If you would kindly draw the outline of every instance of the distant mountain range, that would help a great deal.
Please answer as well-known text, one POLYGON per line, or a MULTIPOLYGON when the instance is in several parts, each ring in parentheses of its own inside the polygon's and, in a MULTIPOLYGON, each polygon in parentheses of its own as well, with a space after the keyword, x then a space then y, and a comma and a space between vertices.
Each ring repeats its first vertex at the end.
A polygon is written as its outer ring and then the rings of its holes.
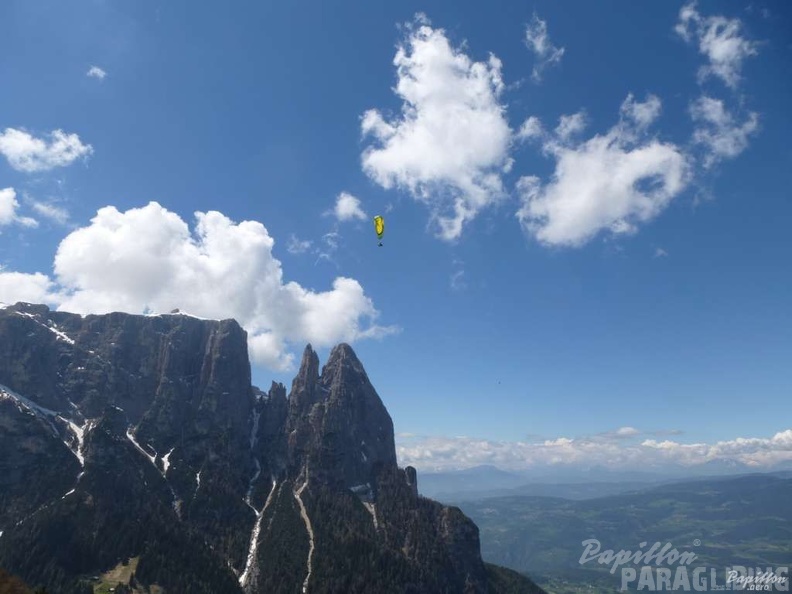
POLYGON ((696 565, 723 571, 728 567, 741 566, 753 568, 782 567, 792 570, 792 473, 782 473, 718 477, 674 482, 620 494, 574 501, 557 497, 513 496, 461 501, 460 508, 480 526, 483 559, 535 576, 539 584, 557 594, 569 592, 611 592, 619 589, 619 573, 612 575, 596 562, 580 563, 586 539, 598 539, 603 549, 637 551, 641 542, 671 543, 677 550, 696 553, 696 565))
MULTIPOLYGON (((672 466, 652 472, 644 471, 619 471, 601 467, 563 467, 556 469, 545 468, 520 472, 502 470, 492 465, 482 465, 461 470, 441 472, 421 472, 419 491, 424 496, 451 503, 492 497, 525 495, 561 497, 571 499, 586 499, 628 492, 668 483, 693 480, 708 477, 732 477, 756 473, 752 467, 733 461, 714 461, 688 468, 672 466)), ((792 466, 788 463, 774 465, 774 470, 768 474, 792 477, 792 466)))
POLYGON ((179 594, 324 593, 542 593, 527 577, 482 562, 478 527, 458 509, 418 496, 416 470, 397 467, 392 420, 349 345, 335 346, 320 373, 318 357, 308 345, 288 396, 283 385, 273 383, 266 393, 251 385, 246 334, 234 320, 204 321, 186 315, 136 316, 118 313, 84 317, 22 303, 0 309, 0 567, 33 587, 45 586, 50 594, 86 594, 95 592, 179 594))

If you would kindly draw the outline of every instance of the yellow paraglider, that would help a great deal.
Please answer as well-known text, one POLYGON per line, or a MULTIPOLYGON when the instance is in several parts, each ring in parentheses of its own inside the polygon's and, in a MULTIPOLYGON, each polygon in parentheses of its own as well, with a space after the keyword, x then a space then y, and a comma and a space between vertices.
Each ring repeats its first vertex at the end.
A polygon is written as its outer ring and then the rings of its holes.
POLYGON ((380 241, 378 245, 381 247, 383 245, 381 241, 384 234, 384 220, 382 216, 376 215, 374 219, 375 230, 380 241))

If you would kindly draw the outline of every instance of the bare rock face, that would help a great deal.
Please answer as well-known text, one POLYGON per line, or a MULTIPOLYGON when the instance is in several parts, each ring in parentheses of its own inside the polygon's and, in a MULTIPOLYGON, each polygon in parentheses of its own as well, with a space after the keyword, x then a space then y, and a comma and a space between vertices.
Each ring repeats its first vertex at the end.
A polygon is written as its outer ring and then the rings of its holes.
POLYGON ((290 403, 289 410, 290 425, 298 418, 310 412, 313 407, 320 399, 318 386, 319 374, 319 359, 309 343, 305 348, 298 373, 293 381, 289 399, 290 403))
POLYGON ((289 398, 289 450, 292 476, 296 476, 306 470, 326 482, 349 488, 368 485, 371 490, 377 472, 383 467, 396 467, 394 437, 392 420, 368 378, 362 365, 349 345, 341 343, 331 351, 330 356, 320 375, 317 371, 318 358, 309 345, 304 354, 301 367, 289 398))
POLYGON ((417 497, 418 495, 417 474, 416 469, 408 465, 404 470, 405 481, 414 496, 417 497))
MULTIPOLYGON (((31 583, 49 582, 53 591, 69 591, 62 577, 85 571, 84 562, 104 563, 107 556, 134 556, 174 528, 173 522, 184 522, 177 540, 200 557, 213 547, 232 564, 243 565, 251 521, 244 500, 251 457, 247 445, 254 400, 250 379, 246 333, 234 320, 208 321, 185 315, 137 316, 119 313, 86 316, 50 311, 46 306, 21 304, 0 309, 0 452, 14 470, 0 485, 0 523, 0 565, 21 564, 23 576, 31 583), (22 553, 46 536, 45 558, 27 560, 22 553), (65 549, 61 532, 67 528, 79 542, 65 549), (188 532, 200 532, 203 537, 189 544, 188 532), (126 531, 126 538, 111 536, 119 530, 126 531), (95 525, 90 538, 82 532, 95 525), (44 571, 46 580, 35 572, 44 571)), ((235 581, 220 579, 217 587, 236 589, 235 581)))
POLYGON ((490 592, 490 585, 480 552, 477 527, 458 510, 418 496, 416 469, 397 467, 392 420, 350 345, 336 345, 320 373, 318 356, 308 344, 288 397, 284 385, 273 383, 267 393, 251 385, 246 333, 234 320, 208 321, 178 313, 156 316, 138 316, 118 313, 84 317, 26 303, 0 309, 0 565, 28 581, 65 594, 88 594, 93 588, 84 578, 107 571, 125 559, 137 558, 136 583, 161 586, 168 592, 224 593, 287 592, 490 592))
POLYGON ((86 316, 50 311, 44 306, 19 304, 0 311, 0 384, 13 386, 20 394, 33 394, 38 404, 65 414, 77 409, 85 417, 96 417, 108 404, 123 409, 132 424, 156 440, 170 439, 182 431, 186 421, 197 431, 214 431, 219 425, 231 431, 244 433, 252 405, 246 334, 234 320, 206 321, 185 315, 139 316, 117 313, 100 316, 86 316))

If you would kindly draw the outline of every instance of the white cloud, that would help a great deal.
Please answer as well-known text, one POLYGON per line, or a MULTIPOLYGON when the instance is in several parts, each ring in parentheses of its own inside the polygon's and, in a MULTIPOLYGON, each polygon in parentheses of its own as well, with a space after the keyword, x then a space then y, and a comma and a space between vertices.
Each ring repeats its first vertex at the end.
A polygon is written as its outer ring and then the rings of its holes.
POLYGON ((619 438, 623 438, 637 436, 635 435, 641 434, 639 430, 633 427, 627 426, 617 429, 614 433, 614 437, 619 438))
POLYGON ((0 134, 0 154, 4 155, 13 169, 25 172, 38 172, 69 165, 77 159, 89 156, 93 151, 92 146, 83 144, 77 134, 67 134, 60 130, 56 130, 51 133, 49 141, 34 137, 26 131, 8 128, 0 134))
POLYGON ((499 99, 504 87, 501 75, 501 61, 491 54, 487 62, 473 62, 462 50, 452 47, 443 30, 431 28, 424 17, 408 29, 408 37, 399 47, 394 60, 398 77, 395 93, 403 100, 401 115, 387 120, 377 109, 367 110, 362 119, 362 132, 375 138, 375 145, 367 147, 362 154, 363 170, 376 182, 387 189, 397 187, 406 188, 414 198, 428 205, 441 238, 449 241, 459 238, 465 225, 483 209, 504 197, 500 174, 508 163, 511 132, 499 99))
POLYGON ((584 129, 586 124, 586 118, 584 112, 580 112, 570 115, 562 115, 559 120, 559 125, 555 128, 555 133, 558 138, 563 141, 567 140, 584 129))
POLYGON ((28 227, 37 227, 38 223, 34 218, 19 216, 17 212, 19 207, 19 203, 16 198, 16 193, 14 189, 10 187, 8 188, 0 189, 0 226, 8 225, 15 223, 28 227))
POLYGON ((86 76, 103 80, 107 75, 106 71, 101 68, 97 66, 91 66, 87 72, 86 76))
POLYGON ((309 240, 300 240, 295 234, 291 234, 288 241, 287 246, 287 252, 294 254, 301 254, 306 252, 310 250, 313 242, 309 240))
POLYGON ((700 53, 708 58, 709 64, 701 68, 699 72, 700 81, 711 75, 718 76, 729 88, 736 88, 740 80, 740 73, 744 59, 757 54, 756 43, 745 39, 741 34, 742 25, 740 19, 728 19, 722 16, 703 17, 696 9, 695 1, 681 8, 675 31, 687 42, 697 41, 700 53))
MULTIPOLYGON (((294 362, 290 346, 309 342, 318 347, 330 346, 338 342, 382 337, 398 330, 376 324, 379 313, 356 279, 337 277, 330 290, 319 292, 306 289, 294 282, 284 282, 280 261, 272 256, 274 241, 262 224, 254 221, 233 222, 219 212, 195 213, 197 222, 194 231, 176 214, 153 202, 144 207, 121 212, 111 206, 100 209, 89 225, 72 232, 61 243, 55 256, 54 267, 59 289, 57 295, 48 301, 62 310, 80 313, 104 313, 112 311, 166 313, 176 308, 206 318, 235 318, 248 332, 251 356, 254 362, 284 371, 294 362)), ((35 278, 38 296, 53 292, 44 275, 35 278)), ((14 301, 14 295, 5 295, 5 301, 14 301)))
POLYGON ((526 27, 525 40, 526 46, 536 55, 536 63, 532 72, 532 77, 535 82, 539 82, 541 79, 542 71, 547 67, 559 63, 564 54, 565 49, 554 46, 550 41, 547 31, 547 23, 534 14, 531 22, 526 27))
POLYGON ((333 231, 326 233, 322 236, 322 240, 331 251, 337 250, 340 242, 341 236, 337 231, 333 231))
POLYGON ((515 136, 519 140, 524 141, 543 137, 545 133, 539 118, 532 116, 527 118, 520 127, 515 136))
POLYGON ((632 123, 640 129, 644 129, 651 125, 659 116, 662 108, 661 101, 657 96, 649 95, 644 103, 634 101, 635 100, 631 93, 622 105, 620 109, 622 116, 632 121, 632 123))
POLYGON ((362 208, 360 200, 354 196, 346 192, 341 192, 337 198, 333 213, 337 220, 342 222, 352 220, 364 220, 368 217, 362 208))
POLYGON ((6 225, 12 223, 16 217, 16 210, 19 205, 16 199, 16 193, 14 189, 9 187, 10 188, 0 189, 0 225, 6 225))
POLYGON ((654 256, 655 258, 666 257, 668 256, 668 252, 664 249, 659 247, 655 249, 654 256))
MULTIPOLYGON (((333 264, 337 267, 338 265, 334 257, 339 248, 341 242, 342 236, 337 230, 337 224, 334 229, 323 234, 314 247, 313 242, 304 242, 313 246, 312 253, 317 256, 314 265, 318 264, 322 260, 333 264)), ((333 214, 333 211, 329 211, 329 214, 333 214)))
POLYGON ((51 304, 57 301, 58 297, 55 293, 55 285, 47 275, 40 273, 29 274, 10 271, 6 272, 0 266, 0 302, 13 304, 19 301, 31 303, 44 303, 51 304))
POLYGON ((462 469, 482 464, 492 464, 504 469, 517 470, 538 469, 563 465, 581 467, 600 466, 620 470, 685 467, 692 468, 710 462, 736 462, 760 468, 786 461, 792 461, 792 429, 780 432, 769 438, 740 438, 708 444, 704 443, 686 444, 670 440, 640 439, 645 433, 631 427, 623 428, 597 435, 577 438, 561 437, 534 442, 523 441, 513 442, 488 440, 465 437, 437 437, 406 434, 397 436, 397 453, 400 465, 411 465, 426 471, 462 469))
POLYGON ((558 133, 579 129, 578 118, 563 120, 555 137, 544 135, 543 151, 556 159, 556 168, 551 181, 544 185, 537 176, 524 176, 518 182, 517 187, 522 199, 522 206, 517 214, 523 229, 542 243, 549 245, 581 246, 605 229, 615 234, 634 233, 640 223, 645 223, 658 215, 685 186, 689 177, 687 159, 677 146, 647 137, 646 129, 660 114, 660 99, 650 95, 645 102, 636 102, 630 94, 621 106, 619 122, 606 133, 578 143, 570 142, 568 137, 558 133))
POLYGON ((664 461, 670 460, 685 465, 694 465, 717 460, 732 460, 745 464, 758 467, 770 465, 785 461, 792 460, 792 429, 788 429, 774 435, 770 438, 737 438, 732 440, 720 441, 713 444, 700 443, 688 444, 667 440, 661 442, 649 439, 642 442, 641 447, 654 450, 659 458, 664 461))
POLYGON ((706 151, 704 162, 705 167, 710 167, 724 158, 732 158, 738 155, 748 147, 749 136, 757 132, 759 124, 758 114, 754 112, 749 113, 746 120, 741 123, 736 122, 734 116, 726 110, 723 101, 706 96, 702 96, 691 105, 690 112, 696 126, 693 137, 695 143, 703 145, 706 151))
POLYGON ((69 218, 69 214, 68 210, 53 203, 49 202, 42 202, 31 199, 27 196, 27 200, 31 206, 38 214, 55 222, 61 225, 67 225, 69 218))

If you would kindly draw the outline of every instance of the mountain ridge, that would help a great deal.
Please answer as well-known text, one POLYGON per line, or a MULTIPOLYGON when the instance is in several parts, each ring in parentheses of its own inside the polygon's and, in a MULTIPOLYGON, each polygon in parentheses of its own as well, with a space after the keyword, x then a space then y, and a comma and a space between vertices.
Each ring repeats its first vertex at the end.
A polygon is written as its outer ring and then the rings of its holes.
MULTIPOLYGON (((397 466, 392 420, 352 348, 345 343, 334 347, 320 372, 318 357, 309 344, 287 397, 285 385, 273 383, 266 393, 252 385, 245 332, 234 320, 208 321, 185 315, 139 316, 118 313, 86 316, 51 311, 45 306, 20 303, 0 309, 0 457, 7 462, 0 488, 0 564, 29 583, 44 584, 53 592, 91 592, 90 576, 137 556, 136 582, 163 587, 166 592, 495 592, 505 573, 496 580, 481 558, 477 527, 457 509, 418 496, 415 470, 397 466)), ((510 591, 539 591, 527 578, 510 591)))

